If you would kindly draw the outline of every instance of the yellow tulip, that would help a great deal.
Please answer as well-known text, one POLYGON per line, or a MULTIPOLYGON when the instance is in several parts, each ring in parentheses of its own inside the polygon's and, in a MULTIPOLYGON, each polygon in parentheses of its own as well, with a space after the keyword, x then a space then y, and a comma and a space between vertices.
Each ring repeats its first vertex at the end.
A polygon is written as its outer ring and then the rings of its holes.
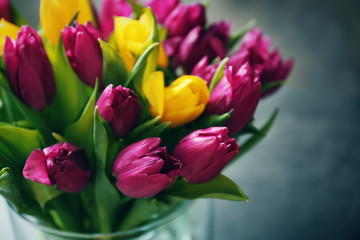
POLYGON ((40 5, 40 22, 43 29, 44 29, 45 35, 51 43, 55 46, 58 42, 61 34, 61 30, 65 28, 71 21, 74 17, 77 11, 79 13, 77 18, 77 22, 81 24, 86 24, 87 21, 91 21, 95 24, 94 18, 89 0, 41 0, 40 5))
POLYGON ((198 77, 189 75, 185 75, 177 79, 167 87, 164 86, 164 76, 163 72, 158 71, 150 74, 148 78, 143 81, 143 91, 149 103, 151 114, 155 117, 159 116, 162 123, 167 122, 171 122, 170 127, 177 127, 193 121, 201 115, 205 108, 210 96, 206 82, 202 79, 198 77))
MULTIPOLYGON (((114 33, 115 39, 119 52, 125 63, 126 67, 129 73, 131 71, 135 63, 136 57, 141 55, 146 49, 146 48, 150 46, 149 42, 151 41, 154 23, 153 22, 153 17, 150 9, 148 7, 138 20, 131 19, 126 17, 114 17, 114 33)), ((164 46, 160 42, 158 60, 158 65, 163 67, 167 67, 168 63, 168 58, 165 52, 164 46)))
POLYGON ((4 55, 3 54, 3 50, 5 42, 6 36, 7 36, 15 40, 17 37, 17 35, 20 30, 21 29, 17 26, 13 24, 6 21, 5 19, 1 18, 0 23, 0 56, 4 55))

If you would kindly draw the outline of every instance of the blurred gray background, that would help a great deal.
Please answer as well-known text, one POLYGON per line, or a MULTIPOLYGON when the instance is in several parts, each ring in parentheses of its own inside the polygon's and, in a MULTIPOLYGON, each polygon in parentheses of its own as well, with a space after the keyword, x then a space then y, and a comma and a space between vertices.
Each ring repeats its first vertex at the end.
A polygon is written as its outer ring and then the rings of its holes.
MULTIPOLYGON (((263 0, 211 0, 208 15, 211 21, 223 19, 233 21, 233 30, 240 27, 252 18, 256 19, 260 28, 272 38, 273 47, 278 46, 286 59, 295 58, 295 66, 287 84, 274 95, 263 100, 259 106, 256 115, 256 123, 261 126, 276 107, 280 112, 273 128, 265 139, 254 149, 224 172, 237 182, 250 199, 250 203, 219 201, 215 201, 215 213, 213 235, 215 240, 292 239, 360 239, 360 129, 358 125, 360 121, 360 75, 359 70, 360 56, 360 5, 357 1, 263 0)), ((38 23, 38 0, 12 0, 26 17, 36 27, 38 23)), ((1 239, 12 239, 9 230, 5 210, 1 208, 0 221, 1 239)))

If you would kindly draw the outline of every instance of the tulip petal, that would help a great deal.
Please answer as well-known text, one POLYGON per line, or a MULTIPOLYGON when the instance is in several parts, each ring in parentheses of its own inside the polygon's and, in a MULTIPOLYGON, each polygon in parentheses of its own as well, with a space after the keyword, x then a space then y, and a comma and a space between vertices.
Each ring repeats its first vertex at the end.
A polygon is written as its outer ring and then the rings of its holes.
POLYGON ((46 184, 47 185, 52 185, 52 184, 48 175, 47 170, 46 163, 46 159, 45 155, 40 149, 36 149, 31 153, 26 162, 23 172, 24 177, 33 181, 46 184))
POLYGON ((164 85, 164 73, 159 71, 150 74, 148 78, 144 79, 143 86, 143 91, 149 103, 151 112, 154 117, 158 116, 162 117, 164 113, 165 90, 164 85))

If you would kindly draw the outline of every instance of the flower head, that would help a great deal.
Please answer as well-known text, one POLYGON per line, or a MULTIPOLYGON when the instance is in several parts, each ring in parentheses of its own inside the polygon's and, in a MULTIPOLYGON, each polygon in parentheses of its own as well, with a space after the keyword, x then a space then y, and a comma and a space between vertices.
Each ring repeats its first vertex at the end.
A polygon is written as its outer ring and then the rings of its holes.
POLYGON ((119 85, 115 89, 112 84, 106 87, 96 104, 99 110, 99 114, 111 125, 116 136, 122 138, 126 137, 137 125, 137 122, 140 116, 142 109, 137 96, 132 90, 123 87, 119 85))
POLYGON ((143 90, 145 95, 149 102, 151 112, 154 117, 160 116, 160 122, 171 122, 170 127, 177 127, 183 125, 192 121, 199 117, 202 114, 209 99, 209 91, 205 81, 197 76, 185 75, 177 79, 167 87, 164 86, 164 76, 162 72, 153 72, 143 84, 143 90))
POLYGON ((182 164, 182 168, 180 174, 184 178, 191 183, 203 183, 209 181, 219 175, 222 170, 228 162, 229 162, 235 157, 238 152, 239 148, 235 140, 227 135, 228 131, 227 127, 212 127, 212 128, 196 130, 181 140, 175 147, 173 154, 182 164))
POLYGON ((160 147, 159 145, 161 141, 160 138, 148 138, 130 145, 121 151, 118 156, 117 156, 113 166, 113 172, 116 177, 117 181, 116 185, 121 192, 126 195, 135 198, 141 198, 152 197, 167 187, 173 182, 180 172, 181 164, 178 160, 167 154, 167 151, 165 147, 160 147))
POLYGON ((16 42, 8 37, 6 39, 4 49, 4 61, 11 88, 15 94, 17 96, 24 102, 36 110, 40 111, 50 104, 55 94, 56 88, 52 68, 44 48, 40 37, 35 30, 28 26, 22 26, 18 36, 16 42))
POLYGON ((64 142, 66 143, 58 143, 42 150, 38 149, 34 150, 28 158, 25 165, 23 172, 24 177, 38 183, 42 183, 48 185, 57 185, 57 189, 72 193, 76 193, 84 189, 90 177, 90 172, 87 159, 84 150, 70 143, 64 142))
POLYGON ((4 55, 3 54, 3 50, 5 42, 6 36, 7 36, 10 38, 15 40, 17 37, 17 35, 20 30, 21 29, 17 26, 7 21, 3 18, 1 18, 0 23, 0 56, 4 55))
POLYGON ((69 26, 62 31, 62 39, 67 56, 72 67, 79 77, 83 82, 90 86, 95 87, 96 78, 99 78, 100 88, 102 88, 103 59, 102 52, 98 39, 104 39, 103 35, 95 28, 93 26, 91 22, 87 22, 86 25, 76 24, 77 27, 69 26))

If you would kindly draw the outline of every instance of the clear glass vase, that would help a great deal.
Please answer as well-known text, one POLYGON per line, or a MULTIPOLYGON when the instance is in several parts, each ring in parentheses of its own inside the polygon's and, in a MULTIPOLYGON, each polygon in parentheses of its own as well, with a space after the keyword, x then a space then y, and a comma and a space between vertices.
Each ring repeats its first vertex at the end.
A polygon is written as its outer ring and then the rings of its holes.
POLYGON ((29 217, 18 213, 8 204, 9 214, 11 222, 13 227, 14 235, 17 240, 68 240, 91 239, 122 240, 136 239, 141 240, 208 240, 212 238, 212 228, 213 209, 211 200, 203 199, 185 203, 176 209, 170 214, 139 227, 130 230, 105 234, 95 234, 75 233, 62 231, 42 226, 37 223, 29 217))

